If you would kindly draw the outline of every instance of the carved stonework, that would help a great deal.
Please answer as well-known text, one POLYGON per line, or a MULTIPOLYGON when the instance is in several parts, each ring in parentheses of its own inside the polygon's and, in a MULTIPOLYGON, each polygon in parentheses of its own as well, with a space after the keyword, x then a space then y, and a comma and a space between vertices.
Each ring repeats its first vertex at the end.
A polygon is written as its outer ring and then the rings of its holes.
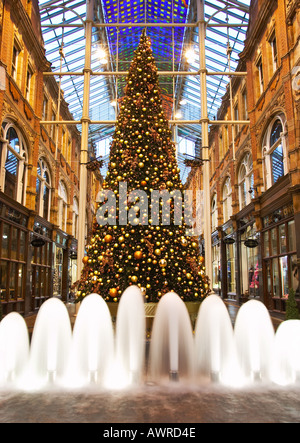
POLYGON ((286 11, 287 21, 291 21, 297 9, 299 9, 299 0, 287 0, 286 5, 286 11))
POLYGON ((260 145, 263 134, 270 120, 276 112, 285 112, 285 98, 284 91, 282 88, 280 91, 274 99, 270 102, 268 106, 263 113, 261 117, 258 121, 255 127, 255 133, 258 147, 260 145))

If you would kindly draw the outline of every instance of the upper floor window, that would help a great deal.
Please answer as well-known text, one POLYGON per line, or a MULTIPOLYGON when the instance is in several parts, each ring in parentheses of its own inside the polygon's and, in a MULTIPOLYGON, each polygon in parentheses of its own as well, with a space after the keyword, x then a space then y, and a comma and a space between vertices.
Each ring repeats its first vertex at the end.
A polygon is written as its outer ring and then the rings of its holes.
POLYGON ((272 56, 273 69, 274 73, 277 69, 278 67, 278 56, 277 43, 275 31, 272 34, 270 39, 269 42, 271 46, 272 56))
POLYGON ((223 189, 223 219, 224 223, 229 220, 232 215, 232 191, 230 177, 227 177, 224 184, 223 189))
POLYGON ((254 197, 254 184, 253 165, 251 153, 247 153, 244 157, 240 166, 239 171, 238 177, 239 195, 239 202, 240 210, 247 206, 251 202, 251 198, 254 197))
POLYGON ((262 57, 260 57, 256 65, 257 66, 258 76, 258 82, 260 96, 264 91, 264 77, 263 66, 262 57))
POLYGON ((31 98, 32 82, 33 73, 32 69, 28 65, 26 80, 26 84, 25 97, 28 102, 31 102, 31 98))
POLYGON ((43 101, 42 115, 42 119, 45 121, 47 120, 48 114, 48 99, 45 95, 43 101))
POLYGON ((49 220, 51 201, 51 178, 49 169, 47 164, 44 159, 40 159, 38 163, 37 173, 36 190, 36 212, 42 217, 47 220, 49 220))
POLYGON ((13 50, 12 60, 11 71, 11 76, 15 79, 13 80, 17 81, 18 63, 19 55, 20 52, 18 48, 14 45, 13 50))
POLYGON ((76 197, 75 197, 73 201, 73 234, 74 238, 78 238, 78 228, 79 214, 79 210, 78 201, 76 197))
POLYGON ((245 89, 242 93, 242 102, 243 118, 244 120, 248 120, 248 107, 247 94, 247 90, 245 89))
POLYGON ((212 228, 212 232, 213 232, 217 229, 218 223, 218 217, 217 200, 217 194, 215 193, 212 199, 211 208, 211 214, 212 228))
POLYGON ((264 165, 264 174, 265 184, 267 189, 273 185, 283 176, 288 173, 287 148, 287 136, 284 130, 285 118, 283 114, 273 119, 265 134, 263 151, 264 165))
POLYGON ((3 138, 4 140, 1 145, 1 163, 0 186, 2 191, 7 195, 25 206, 26 200, 27 172, 28 162, 28 152, 26 144, 20 130, 12 122, 6 121, 2 124, 3 134, 3 138))
POLYGON ((58 190, 59 204, 59 221, 59 225, 60 229, 66 232, 67 224, 67 212, 68 198, 66 184, 65 186, 64 182, 60 181, 58 190))

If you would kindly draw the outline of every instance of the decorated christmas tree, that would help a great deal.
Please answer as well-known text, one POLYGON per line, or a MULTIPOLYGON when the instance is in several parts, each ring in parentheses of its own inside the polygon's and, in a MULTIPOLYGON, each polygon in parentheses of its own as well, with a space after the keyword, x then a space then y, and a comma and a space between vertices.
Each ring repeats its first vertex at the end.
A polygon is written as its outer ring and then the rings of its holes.
POLYGON ((185 301, 200 301, 208 294, 209 286, 203 265, 203 259, 200 255, 197 237, 191 236, 187 229, 191 227, 186 222, 184 203, 184 191, 176 158, 176 152, 169 124, 164 114, 157 70, 151 47, 151 42, 144 30, 130 67, 124 96, 120 103, 120 110, 110 151, 108 170, 99 201, 99 206, 93 228, 93 234, 89 244, 86 248, 87 253, 83 260, 84 266, 81 280, 78 285, 77 301, 81 301, 86 295, 96 292, 108 301, 118 302, 125 289, 131 285, 138 285, 143 291, 148 302, 157 302, 164 293, 174 290, 185 301))

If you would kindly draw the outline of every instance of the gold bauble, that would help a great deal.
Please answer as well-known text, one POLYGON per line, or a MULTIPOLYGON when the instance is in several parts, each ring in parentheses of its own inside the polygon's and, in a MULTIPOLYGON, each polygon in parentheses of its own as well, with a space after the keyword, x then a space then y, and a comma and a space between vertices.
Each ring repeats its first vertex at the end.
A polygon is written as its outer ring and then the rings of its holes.
POLYGON ((167 265, 167 261, 165 259, 161 259, 159 262, 159 265, 163 268, 165 268, 167 265))
POLYGON ((205 257, 201 256, 199 258, 199 262, 202 263, 203 263, 205 259, 203 258, 205 257))
POLYGON ((143 162, 139 162, 138 166, 141 168, 145 167, 144 166, 144 163, 143 162))
POLYGON ((89 257, 88 256, 84 256, 82 260, 83 264, 87 264, 88 263, 89 257))
POLYGON ((118 240, 121 244, 124 240, 124 237, 122 236, 121 235, 118 239, 118 240))
POLYGON ((141 260, 143 256, 143 255, 142 251, 136 251, 134 254, 134 258, 137 260, 141 260))
POLYGON ((112 241, 113 237, 109 234, 107 234, 104 238, 104 239, 106 243, 110 243, 112 241))
POLYGON ((154 253, 156 254, 154 255, 160 255, 161 254, 161 250, 159 249, 155 249, 154 253))
POLYGON ((117 290, 116 288, 112 288, 109 290, 109 294, 111 297, 115 297, 116 296, 118 291, 117 290))
POLYGON ((132 276, 131 279, 132 282, 135 283, 138 281, 138 277, 136 276, 132 276))
POLYGON ((181 240, 181 245, 185 247, 186 247, 188 243, 186 239, 187 238, 182 237, 181 240))

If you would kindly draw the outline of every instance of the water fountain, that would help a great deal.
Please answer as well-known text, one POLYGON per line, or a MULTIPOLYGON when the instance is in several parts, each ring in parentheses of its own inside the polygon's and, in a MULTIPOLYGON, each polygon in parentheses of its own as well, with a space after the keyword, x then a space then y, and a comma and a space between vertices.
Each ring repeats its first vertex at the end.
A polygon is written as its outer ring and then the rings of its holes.
POLYGON ((24 378, 24 383, 27 389, 37 389, 49 385, 58 384, 62 384, 65 377, 69 360, 69 355, 72 339, 71 325, 69 316, 64 304, 58 298, 51 298, 42 305, 37 316, 33 332, 31 344, 29 364, 27 370, 27 374, 24 378))
POLYGON ((0 384, 1 388, 9 388, 18 384, 20 380, 23 376, 28 364, 29 358, 29 337, 26 324, 22 316, 17 313, 13 312, 4 317, 0 324, 0 384))
POLYGON ((139 288, 134 286, 124 291, 119 304, 116 325, 116 370, 118 373, 118 380, 122 379, 128 383, 135 383, 140 382, 144 371, 145 359, 145 338, 146 322, 144 304, 144 298, 139 288))
POLYGON ((287 320, 280 325, 276 333, 274 344, 273 358, 272 363, 272 380, 279 385, 285 386, 288 385, 292 385, 300 382, 300 320, 287 320))
POLYGON ((274 330, 269 313, 264 304, 257 300, 250 300, 239 309, 235 322, 234 333, 237 354, 239 366, 241 370, 246 383, 259 380, 269 382, 271 379, 271 373, 272 353, 274 345, 274 330))
POLYGON ((197 319, 195 330, 195 355, 196 373, 201 376, 207 377, 216 382, 226 382, 231 378, 237 381, 237 367, 233 329, 228 311, 223 301, 219 296, 213 294, 205 299, 201 305, 197 319))
POLYGON ((194 361, 193 357, 194 346, 191 322, 186 308, 184 303, 177 294, 173 292, 169 292, 159 301, 153 324, 150 349, 150 374, 155 380, 167 376, 174 381, 178 380, 179 375, 185 378, 191 378, 194 374, 194 361))
POLYGON ((179 296, 173 292, 164 295, 158 304, 152 330, 148 367, 145 372, 145 347, 146 327, 143 294, 137 286, 131 286, 124 293, 119 304, 116 322, 114 326, 108 306, 102 297, 97 294, 88 295, 80 305, 73 331, 67 309, 63 302, 55 298, 47 300, 39 310, 30 345, 25 320, 17 313, 8 314, 0 324, 0 388, 16 387, 27 390, 42 389, 57 387, 71 389, 82 387, 101 388, 121 388, 135 385, 148 380, 158 383, 162 380, 180 381, 191 380, 199 384, 203 378, 232 387, 232 379, 243 385, 260 382, 273 383, 280 385, 298 384, 300 377, 300 320, 288 321, 283 323, 275 334, 269 313, 261 302, 254 300, 249 301, 240 308, 233 328, 226 306, 219 296, 213 294, 204 300, 200 308, 194 333, 186 306, 179 296))
POLYGON ((85 386, 90 384, 95 385, 105 383, 110 374, 110 371, 113 364, 114 352, 114 337, 112 321, 109 310, 106 303, 103 298, 96 294, 91 294, 85 298, 80 307, 74 327, 72 340, 70 348, 70 358, 66 380, 66 384, 71 387, 85 386))

